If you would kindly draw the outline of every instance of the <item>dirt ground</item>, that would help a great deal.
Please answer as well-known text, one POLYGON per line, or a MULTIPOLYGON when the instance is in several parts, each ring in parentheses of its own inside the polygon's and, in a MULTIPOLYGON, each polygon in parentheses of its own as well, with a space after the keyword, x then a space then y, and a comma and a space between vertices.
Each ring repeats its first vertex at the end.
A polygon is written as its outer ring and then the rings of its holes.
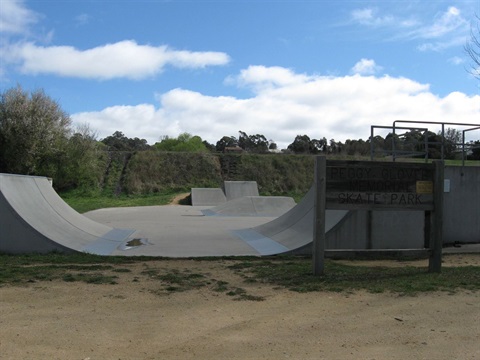
MULTIPOLYGON (((298 293, 272 287, 265 284, 247 284, 234 272, 226 274, 225 268, 212 261, 179 260, 130 265, 130 272, 118 273, 117 285, 97 285, 65 281, 33 282, 26 285, 0 287, 0 359, 223 359, 419 359, 480 359, 480 293, 461 291, 454 294, 430 293, 414 296, 357 292, 353 294, 324 292, 298 293), (171 267, 207 273, 213 278, 225 280, 229 285, 243 288, 250 294, 265 297, 264 301, 237 301, 223 292, 216 292, 204 287, 183 292, 164 293, 154 279, 143 278, 139 281, 136 276, 145 266, 162 268, 171 267)), ((444 265, 480 265, 480 255, 446 256, 444 265)), ((405 262, 375 262, 376 265, 405 266, 405 262)), ((408 264, 425 264, 420 261, 408 264)))

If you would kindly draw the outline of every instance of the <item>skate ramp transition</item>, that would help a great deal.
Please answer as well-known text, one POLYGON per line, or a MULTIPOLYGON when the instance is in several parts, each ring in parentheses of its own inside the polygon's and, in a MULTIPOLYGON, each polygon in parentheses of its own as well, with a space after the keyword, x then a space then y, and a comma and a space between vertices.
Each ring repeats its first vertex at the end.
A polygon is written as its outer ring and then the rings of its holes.
POLYGON ((245 196, 231 200, 221 205, 200 211, 206 216, 256 216, 277 217, 292 209, 296 204, 292 197, 271 196, 245 196))
POLYGON ((6 174, 0 174, 0 251, 10 253, 46 253, 54 251, 69 252, 84 252, 101 255, 109 255, 118 247, 124 245, 135 230, 129 229, 115 229, 91 220, 78 213, 65 203, 53 189, 49 180, 44 177, 40 177, 6 174))
MULTIPOLYGON (((248 229, 235 230, 234 233, 252 246, 260 250, 263 254, 288 253, 294 254, 311 252, 311 245, 313 240, 314 228, 313 230, 315 212, 314 209, 314 198, 315 190, 313 185, 300 203, 287 212, 272 221, 256 227, 248 229)), ((327 245, 338 236, 338 231, 344 222, 348 220, 350 212, 345 210, 326 210, 325 231, 327 235, 327 245)))

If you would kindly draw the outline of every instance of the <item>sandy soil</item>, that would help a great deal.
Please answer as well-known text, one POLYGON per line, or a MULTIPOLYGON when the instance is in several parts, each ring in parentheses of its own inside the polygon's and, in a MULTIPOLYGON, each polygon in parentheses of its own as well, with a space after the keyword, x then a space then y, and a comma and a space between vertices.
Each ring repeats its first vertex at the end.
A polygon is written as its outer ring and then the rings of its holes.
MULTIPOLYGON (((270 359, 480 359, 480 293, 458 292, 452 295, 444 293, 432 293, 410 297, 387 294, 373 294, 362 292, 343 294, 325 292, 301 294, 261 284, 247 284, 237 275, 214 262, 185 260, 129 265, 131 272, 118 274, 118 285, 97 285, 58 281, 29 283, 21 286, 5 286, 0 288, 0 359, 270 359), (158 280, 138 276, 145 268, 189 270, 207 273, 214 279, 221 279, 231 286, 244 288, 250 294, 264 297, 265 301, 236 301, 226 294, 213 291, 207 287, 168 294, 160 288, 158 280)), ((480 265, 480 255, 445 256, 445 265, 480 265)), ((398 266, 398 262, 382 262, 382 265, 398 266)))
POLYGON ((179 194, 172 198, 172 199, 169 204, 170 205, 180 205, 180 203, 181 201, 186 199, 190 194, 188 191, 187 193, 183 193, 179 194))

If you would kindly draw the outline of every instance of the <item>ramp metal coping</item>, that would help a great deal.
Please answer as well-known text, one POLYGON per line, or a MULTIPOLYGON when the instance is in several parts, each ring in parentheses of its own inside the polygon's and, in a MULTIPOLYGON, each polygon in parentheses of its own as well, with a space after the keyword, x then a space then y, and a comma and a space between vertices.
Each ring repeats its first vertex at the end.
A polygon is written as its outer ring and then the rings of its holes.
POLYGON ((242 240, 255 249, 261 255, 271 255, 286 252, 290 250, 290 249, 279 243, 270 238, 264 236, 260 234, 252 229, 244 229, 240 230, 233 230, 232 233, 237 236, 242 240))

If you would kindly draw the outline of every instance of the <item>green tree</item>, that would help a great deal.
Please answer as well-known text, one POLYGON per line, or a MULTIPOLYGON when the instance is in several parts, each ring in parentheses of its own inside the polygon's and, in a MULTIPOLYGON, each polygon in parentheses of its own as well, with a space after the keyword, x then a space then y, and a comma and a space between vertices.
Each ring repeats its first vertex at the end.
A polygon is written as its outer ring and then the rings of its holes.
POLYGON ((309 154, 318 154, 322 152, 325 153, 329 150, 327 139, 324 136, 321 140, 315 139, 311 139, 306 135, 297 135, 293 143, 288 146, 288 150, 298 154, 300 153, 309 154))
POLYGON ((159 150, 163 151, 184 152, 207 152, 208 150, 202 140, 200 136, 193 136, 188 133, 182 133, 176 138, 172 138, 165 136, 160 142, 155 144, 155 147, 159 150))
POLYGON ((215 146, 217 152, 224 152, 225 148, 229 147, 233 147, 238 146, 238 142, 236 138, 234 137, 224 136, 218 141, 217 142, 215 146))
POLYGON ((105 146, 96 140, 96 135, 86 124, 78 126, 75 130, 73 134, 68 140, 66 151, 66 159, 63 165, 59 171, 58 177, 54 183, 59 190, 66 190, 74 188, 86 191, 94 191, 98 189, 105 169, 105 164, 101 161, 105 152, 105 146))
POLYGON ((58 103, 45 94, 44 90, 37 90, 30 92, 24 90, 19 86, 7 90, 0 95, 0 171, 11 173, 41 175, 55 177, 59 169, 63 164, 66 157, 65 152, 71 130, 71 120, 68 114, 62 109, 58 103))
POLYGON ((210 152, 215 152, 216 150, 216 149, 215 145, 212 144, 205 140, 202 141, 204 142, 202 142, 207 150, 210 152))
MULTIPOLYGON (((454 159, 457 151, 462 141, 462 134, 459 130, 452 128, 447 128, 444 132, 444 155, 446 159, 454 159)), ((442 132, 439 132, 440 137, 442 132)))
POLYGON ((477 141, 470 141, 469 146, 470 144, 471 154, 469 157, 471 160, 480 160, 480 140, 475 140, 477 141))
POLYGON ((264 153, 268 152, 269 147, 269 143, 265 136, 259 134, 253 135, 249 135, 242 131, 239 131, 239 135, 238 146, 248 152, 257 153, 264 153))
POLYGON ((140 139, 136 137, 134 139, 126 137, 121 131, 115 131, 112 135, 105 138, 100 141, 109 147, 107 148, 111 151, 130 151, 147 150, 150 148, 145 139, 140 139))
POLYGON ((306 153, 304 154, 311 153, 311 152, 313 148, 312 146, 311 139, 306 135, 297 135, 293 142, 289 145, 288 145, 287 149, 297 154, 302 153, 306 153))

